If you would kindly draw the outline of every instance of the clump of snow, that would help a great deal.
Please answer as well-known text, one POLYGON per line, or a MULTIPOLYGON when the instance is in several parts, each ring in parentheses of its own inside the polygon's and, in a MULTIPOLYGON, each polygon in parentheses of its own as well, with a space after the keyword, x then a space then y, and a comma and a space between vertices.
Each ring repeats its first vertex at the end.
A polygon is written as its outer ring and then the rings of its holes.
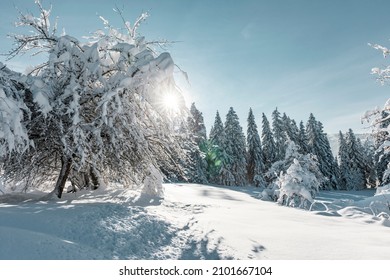
POLYGON ((313 202, 313 198, 316 191, 318 191, 320 185, 317 179, 313 173, 305 171, 302 167, 297 159, 294 159, 293 164, 287 169, 286 173, 281 175, 278 181, 279 189, 277 192, 278 200, 276 201, 280 204, 296 207, 305 207, 306 202, 313 202))
POLYGON ((375 195, 382 195, 386 194, 390 195, 390 184, 389 184, 379 187, 376 188, 376 192, 375 195))
POLYGON ((142 194, 146 195, 153 196, 160 198, 164 197, 163 178, 160 172, 157 168, 152 165, 150 165, 148 174, 145 178, 143 184, 144 182, 144 185, 142 189, 142 194))

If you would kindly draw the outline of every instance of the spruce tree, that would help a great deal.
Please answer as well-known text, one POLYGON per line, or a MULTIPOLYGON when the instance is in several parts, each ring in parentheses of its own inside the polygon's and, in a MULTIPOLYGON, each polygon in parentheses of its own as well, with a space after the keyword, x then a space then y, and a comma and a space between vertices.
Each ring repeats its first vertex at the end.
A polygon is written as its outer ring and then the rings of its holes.
POLYGON ((252 109, 250 108, 247 121, 248 121, 247 134, 247 174, 248 182, 255 185, 257 187, 264 185, 263 173, 264 171, 263 157, 262 154, 261 141, 258 132, 257 126, 255 122, 255 118, 252 109))
POLYGON ((204 123, 204 119, 202 113, 196 108, 195 103, 192 103, 190 109, 190 115, 188 118, 188 129, 197 145, 201 146, 204 141, 205 141, 207 137, 205 124, 204 123))
POLYGON ((340 130, 339 133, 339 140, 338 138, 339 144, 338 158, 339 172, 339 189, 346 190, 347 188, 347 174, 349 159, 349 157, 347 148, 347 144, 344 136, 342 132, 340 130))
POLYGON ((361 144, 363 152, 363 160, 367 185, 371 187, 375 187, 377 182, 375 163, 375 148, 373 143, 369 139, 365 139, 365 141, 361 144))
POLYGON ((350 128, 346 134, 346 142, 348 158, 348 167, 346 173, 346 189, 349 190, 353 189, 356 190, 360 190, 366 188, 365 172, 364 167, 364 160, 362 151, 362 147, 357 140, 355 135, 350 128))
POLYGON ((272 114, 272 130, 274 138, 275 146, 275 156, 276 161, 284 159, 286 150, 287 137, 284 125, 279 112, 276 107, 272 114))
MULTIPOLYGON (((284 130, 286 134, 288 139, 292 141, 296 144, 298 143, 298 141, 299 131, 297 126, 295 120, 293 120, 284 113, 283 112, 282 120, 283 126, 283 130, 284 130)), ((287 146, 287 144, 284 145, 287 146)))
POLYGON ((297 145, 299 146, 299 152, 302 154, 306 154, 309 152, 307 136, 305 127, 303 121, 300 122, 298 137, 297 145))
POLYGON ((320 164, 319 166, 322 173, 329 180, 324 184, 323 184, 322 188, 327 189, 335 189, 338 187, 337 176, 337 168, 330 146, 326 133, 323 132, 323 127, 322 123, 316 120, 313 114, 310 114, 309 120, 308 120, 306 128, 306 132, 308 140, 308 151, 313 154, 316 155, 320 164))
POLYGON ((269 122, 265 114, 263 112, 262 117, 262 136, 261 140, 262 140, 263 162, 266 170, 268 170, 271 166, 276 160, 276 151, 274 139, 273 134, 271 130, 269 122))
POLYGON ((187 159, 185 163, 185 168, 186 174, 185 181, 197 183, 207 183, 207 163, 205 159, 205 154, 202 150, 206 144, 206 130, 202 113, 196 108, 195 103, 192 103, 190 110, 190 114, 187 119, 187 126, 183 125, 182 127, 181 144, 187 152, 187 159))
POLYGON ((227 156, 225 163, 227 173, 222 175, 225 185, 233 185, 242 186, 246 185, 246 148, 245 137, 239 122, 239 119, 236 113, 231 106, 226 117, 225 126, 224 128, 225 132, 226 141, 225 142, 225 149, 227 156))
POLYGON ((221 173, 225 171, 224 167, 227 156, 225 150, 225 144, 226 138, 223 124, 218 111, 216 113, 214 124, 210 130, 209 139, 206 146, 205 145, 206 151, 207 170, 209 181, 218 184, 223 184, 221 173))

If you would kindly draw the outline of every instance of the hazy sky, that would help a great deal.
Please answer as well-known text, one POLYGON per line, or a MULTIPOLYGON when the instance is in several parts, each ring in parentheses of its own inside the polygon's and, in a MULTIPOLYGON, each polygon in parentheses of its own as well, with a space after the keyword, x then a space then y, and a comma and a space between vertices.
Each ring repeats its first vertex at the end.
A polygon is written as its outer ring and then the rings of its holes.
MULTIPOLYGON (((253 109, 257 123, 261 127, 261 113, 265 112, 268 116, 276 108, 298 121, 303 120, 306 124, 310 111, 323 123, 327 133, 333 133, 350 128, 361 132, 360 116, 367 110, 382 105, 390 96, 389 86, 380 86, 370 74, 370 68, 390 64, 390 60, 385 60, 379 52, 369 47, 367 43, 377 43, 390 46, 389 14, 390 0, 326 0, 321 1, 309 0, 252 0, 229 1, 215 0, 151 0, 143 1, 127 0, 106 1, 98 0, 77 1, 71 0, 42 1, 45 6, 53 4, 53 15, 59 16, 59 26, 65 28, 67 34, 79 38, 103 26, 97 15, 105 16, 114 26, 121 26, 121 21, 112 9, 116 5, 124 10, 125 17, 132 22, 142 11, 150 12, 150 17, 139 30, 148 40, 166 39, 175 42, 167 48, 175 61, 189 76, 190 84, 186 84, 180 75, 177 76, 178 82, 183 89, 188 103, 195 101, 197 106, 203 113, 208 130, 212 124, 217 109, 223 117, 231 106, 235 108, 245 129, 249 106, 253 109)), ((10 51, 12 42, 5 35, 15 31, 13 24, 17 16, 15 6, 22 11, 37 11, 32 0, 1 1, 0 34, 0 53, 10 51)), ((29 64, 34 64, 36 60, 26 57, 5 62, 9 67, 21 71, 29 64)), ((0 61, 4 62, 5 58, 1 56, 0 61)))

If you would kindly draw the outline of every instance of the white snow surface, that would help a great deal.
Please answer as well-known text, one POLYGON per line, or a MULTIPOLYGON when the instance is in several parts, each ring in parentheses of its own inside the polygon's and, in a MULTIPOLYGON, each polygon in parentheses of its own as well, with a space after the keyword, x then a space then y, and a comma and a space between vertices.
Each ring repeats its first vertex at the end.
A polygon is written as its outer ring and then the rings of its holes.
POLYGON ((132 190, 104 189, 93 191, 81 191, 75 194, 65 194, 61 200, 42 200, 43 194, 35 192, 26 194, 14 193, 0 194, 0 259, 219 259, 268 259, 272 260, 289 259, 307 260, 342 259, 390 259, 390 227, 388 203, 390 195, 384 194, 374 196, 375 190, 348 192, 337 191, 319 192, 311 211, 287 207, 258 199, 261 190, 254 188, 220 187, 191 184, 165 184, 165 199, 148 196, 132 190))

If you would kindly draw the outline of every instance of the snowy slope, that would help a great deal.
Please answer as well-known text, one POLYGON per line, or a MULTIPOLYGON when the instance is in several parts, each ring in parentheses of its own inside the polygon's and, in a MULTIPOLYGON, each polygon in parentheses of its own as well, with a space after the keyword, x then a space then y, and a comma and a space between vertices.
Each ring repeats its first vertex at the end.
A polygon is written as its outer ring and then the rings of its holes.
POLYGON ((0 259, 386 259, 390 259, 390 223, 385 215, 372 216, 386 210, 386 200, 384 196, 372 198, 373 192, 322 192, 311 212, 279 206, 271 202, 265 202, 258 199, 258 191, 253 188, 227 188, 189 184, 172 185, 165 185, 166 192, 164 201, 157 201, 145 196, 141 197, 134 191, 102 190, 65 195, 61 200, 39 200, 43 194, 14 194, 0 195, 0 259))

